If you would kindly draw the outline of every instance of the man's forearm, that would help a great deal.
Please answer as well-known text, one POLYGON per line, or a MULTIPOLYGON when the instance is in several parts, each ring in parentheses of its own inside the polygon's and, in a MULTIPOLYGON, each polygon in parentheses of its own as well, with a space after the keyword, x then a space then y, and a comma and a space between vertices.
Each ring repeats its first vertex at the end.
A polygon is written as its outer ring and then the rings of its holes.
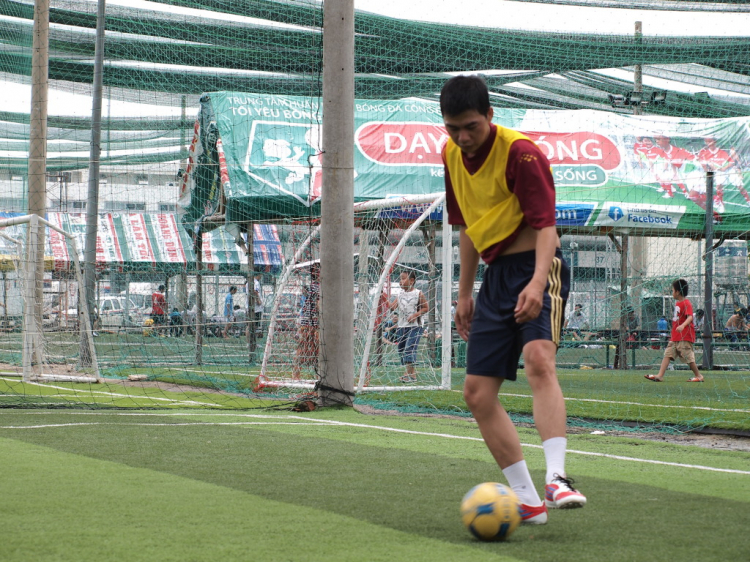
POLYGON ((556 227, 546 227, 538 231, 535 249, 535 258, 536 262, 535 269, 532 281, 540 284, 545 287, 558 242, 558 237, 556 227))

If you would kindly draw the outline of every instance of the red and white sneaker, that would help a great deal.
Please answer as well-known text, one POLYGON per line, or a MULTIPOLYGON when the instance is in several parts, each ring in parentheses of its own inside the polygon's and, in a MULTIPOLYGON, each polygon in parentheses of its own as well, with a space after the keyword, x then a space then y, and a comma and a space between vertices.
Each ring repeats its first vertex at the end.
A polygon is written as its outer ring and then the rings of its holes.
POLYGON ((531 506, 524 504, 519 504, 519 511, 522 519, 521 523, 525 524, 542 525, 547 523, 548 517, 548 512, 545 504, 538 506, 531 506))
POLYGON ((583 507, 586 503, 586 497, 573 487, 574 480, 555 474, 552 482, 546 485, 545 490, 545 503, 547 508, 554 508, 565 509, 583 507))

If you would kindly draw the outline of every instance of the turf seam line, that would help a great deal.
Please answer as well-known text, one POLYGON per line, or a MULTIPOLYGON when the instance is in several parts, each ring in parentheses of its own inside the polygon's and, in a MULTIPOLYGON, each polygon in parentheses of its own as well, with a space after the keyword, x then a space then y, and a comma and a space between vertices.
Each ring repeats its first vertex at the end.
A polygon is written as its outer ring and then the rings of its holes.
MULTIPOLYGON (((749 409, 725 409, 697 406, 672 405, 664 404, 654 404, 633 402, 629 402, 606 400, 565 397, 565 401, 598 403, 611 404, 618 404, 643 407, 660 408, 686 409, 691 410, 704 410, 712 412, 743 413, 750 413, 749 409)), ((507 393, 502 393, 501 396, 515 397, 522 398, 533 399, 532 395, 515 394, 507 393)), ((452 392, 463 392, 460 390, 455 390, 452 392)))
MULTIPOLYGON (((305 425, 327 425, 356 427, 416 435, 454 439, 477 441, 482 442, 482 438, 466 436, 460 436, 442 433, 421 432, 410 430, 389 427, 321 419, 312 419, 299 416, 265 416, 257 414, 243 414, 244 417, 271 418, 277 419, 286 417, 306 421, 305 425)), ((606 458, 634 462, 718 472, 746 475, 750 475, 750 471, 745 471, 697 465, 631 457, 571 449, 567 449, 567 453, 606 458)), ((161 426, 178 425, 270 425, 256 422, 236 422, 232 423, 200 422, 198 423, 166 424, 105 424, 109 425, 157 425, 161 426)), ((49 427, 64 427, 68 425, 84 426, 89 425, 106 425, 101 423, 82 422, 77 423, 41 426, 36 428, 49 427)), ((171 415, 190 415, 177 413, 170 414, 126 413, 122 412, 116 415, 156 415, 160 416, 171 415)), ((34 426, 8 426, 1 429, 20 429, 35 428, 34 426)), ((543 449, 542 445, 520 443, 524 447, 543 449)), ((299 422, 285 425, 304 425, 299 422)), ((106 414, 102 413, 88 412, 87 414, 106 414)), ((194 415, 206 416, 206 414, 195 413, 194 415)), ((218 415, 239 415, 237 414, 214 414, 218 415)))
POLYGON ((192 426, 233 426, 266 425, 293 425, 297 426, 314 425, 319 426, 322 424, 309 422, 272 422, 212 422, 211 423, 199 422, 167 423, 151 423, 147 424, 141 423, 120 423, 98 422, 85 422, 54 424, 49 424, 22 426, 0 426, 0 429, 35 429, 58 428, 80 426, 103 426, 110 425, 122 427, 128 426, 133 427, 169 427, 192 426))
MULTIPOLYGON (((750 471, 744 471, 733 469, 727 469, 698 465, 694 465, 665 461, 661 461, 616 455, 568 449, 567 454, 577 454, 587 456, 592 456, 627 461, 695 469, 702 470, 746 475, 750 475, 750 471)), ((334 425, 338 425, 376 429, 401 433, 466 440, 483 441, 482 438, 463 436, 459 436, 441 433, 419 432, 413 430, 409 430, 379 426, 375 426, 364 424, 357 424, 349 422, 342 422, 331 420, 316 420, 334 425)), ((521 443, 522 446, 537 449, 543 449, 542 445, 521 443)), ((299 416, 289 416, 297 418, 299 416)))

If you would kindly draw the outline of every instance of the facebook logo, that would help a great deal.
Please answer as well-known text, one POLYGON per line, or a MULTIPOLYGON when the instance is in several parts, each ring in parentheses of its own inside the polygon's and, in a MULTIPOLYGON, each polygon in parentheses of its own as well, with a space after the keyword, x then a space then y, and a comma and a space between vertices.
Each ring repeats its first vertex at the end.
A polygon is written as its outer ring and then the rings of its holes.
POLYGON ((617 221, 624 217, 624 213, 622 209, 619 207, 615 206, 611 206, 609 210, 608 215, 613 221, 617 221))

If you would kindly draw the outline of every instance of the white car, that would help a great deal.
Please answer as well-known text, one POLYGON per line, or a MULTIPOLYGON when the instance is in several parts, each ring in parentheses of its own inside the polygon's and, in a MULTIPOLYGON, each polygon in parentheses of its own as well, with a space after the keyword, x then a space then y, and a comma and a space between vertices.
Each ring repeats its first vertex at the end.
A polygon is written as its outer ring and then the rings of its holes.
POLYGON ((139 327, 144 323, 138 308, 131 299, 126 313, 126 301, 125 297, 111 296, 100 298, 99 305, 99 324, 103 330, 119 330, 123 328, 135 327, 139 327))

